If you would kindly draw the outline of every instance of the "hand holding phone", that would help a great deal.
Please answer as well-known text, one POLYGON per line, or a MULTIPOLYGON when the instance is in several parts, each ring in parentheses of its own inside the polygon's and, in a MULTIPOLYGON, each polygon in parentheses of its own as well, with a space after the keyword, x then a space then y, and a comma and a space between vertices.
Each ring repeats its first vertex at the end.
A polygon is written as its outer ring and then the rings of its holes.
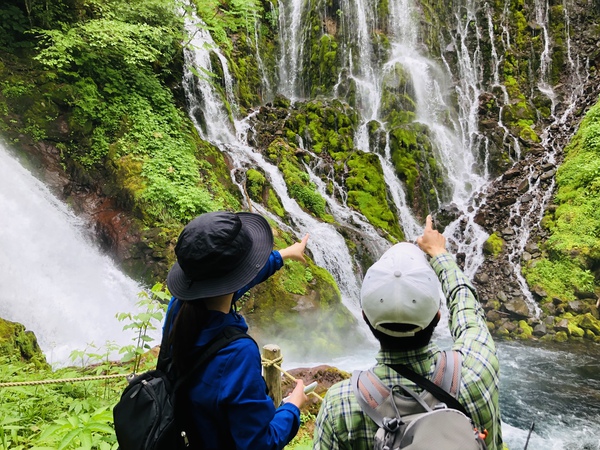
MULTIPOLYGON (((309 393, 314 391, 318 384, 315 380, 314 382, 310 383, 309 385, 305 386, 303 391, 305 395, 308 395, 309 393)), ((282 404, 287 403, 290 399, 290 395, 289 395, 282 399, 282 404)))

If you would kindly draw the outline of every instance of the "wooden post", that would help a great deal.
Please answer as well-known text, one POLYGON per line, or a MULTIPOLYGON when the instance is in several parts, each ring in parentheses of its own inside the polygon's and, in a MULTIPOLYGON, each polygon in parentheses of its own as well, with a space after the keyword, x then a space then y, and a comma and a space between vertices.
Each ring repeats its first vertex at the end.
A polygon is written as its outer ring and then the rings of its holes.
MULTIPOLYGON (((272 399, 276 408, 281 404, 282 398, 281 372, 276 368, 267 364, 264 367, 264 377, 268 390, 269 395, 272 399)), ((281 358, 281 350, 279 346, 272 344, 268 344, 263 347, 263 359, 267 361, 274 361, 279 366, 281 366, 280 356, 281 358)))

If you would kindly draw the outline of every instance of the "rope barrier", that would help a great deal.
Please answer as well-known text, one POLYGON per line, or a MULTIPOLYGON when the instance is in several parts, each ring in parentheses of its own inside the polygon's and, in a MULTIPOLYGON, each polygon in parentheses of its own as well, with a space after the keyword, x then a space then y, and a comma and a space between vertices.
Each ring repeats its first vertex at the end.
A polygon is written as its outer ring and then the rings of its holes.
MULTIPOLYGON (((26 386, 41 385, 80 382, 87 381, 101 380, 117 378, 129 378, 133 374, 113 374, 111 375, 95 376, 64 379, 41 380, 33 381, 11 382, 0 383, 0 388, 9 387, 26 386)), ((283 362, 283 357, 280 357, 273 360, 268 360, 261 357, 261 364, 265 367, 274 367, 291 380, 295 382, 297 378, 295 378, 281 367, 277 364, 283 362)), ((310 392, 309 395, 313 395, 320 400, 323 398, 314 392, 310 392)))
POLYGON ((100 380, 107 379, 128 377, 130 375, 124 374, 114 374, 110 375, 96 376, 88 377, 84 377, 64 379, 39 380, 35 381, 9 382, 4 383, 0 383, 0 388, 7 387, 25 386, 32 385, 40 385, 53 384, 66 383, 86 381, 95 380, 100 380))

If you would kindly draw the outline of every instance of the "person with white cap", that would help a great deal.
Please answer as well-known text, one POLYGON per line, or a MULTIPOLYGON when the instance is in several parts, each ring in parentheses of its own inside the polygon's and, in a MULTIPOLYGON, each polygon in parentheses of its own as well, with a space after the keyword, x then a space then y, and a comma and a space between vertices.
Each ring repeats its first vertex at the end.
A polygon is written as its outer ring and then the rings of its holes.
MULTIPOLYGON (((233 307, 234 302, 253 286, 265 280, 281 267, 284 259, 305 260, 303 255, 308 237, 280 251, 273 251, 273 235, 269 223, 259 214, 242 212, 238 213, 219 211, 200 215, 185 226, 178 239, 175 249, 177 260, 167 276, 167 285, 173 297, 169 305, 163 330, 168 336, 169 349, 165 353, 181 374, 193 363, 194 350, 209 344, 227 328, 233 327, 245 332, 249 329, 244 319, 233 307)), ((268 395, 262 373, 260 350, 252 339, 237 339, 223 348, 195 374, 192 386, 184 397, 185 415, 192 424, 191 449, 217 450, 230 449, 283 449, 296 434, 300 424, 300 409, 307 400, 302 379, 298 381, 286 403, 276 408, 268 395)))
MULTIPOLYGON (((432 228, 432 218, 428 215, 423 235, 417 239, 417 245, 404 242, 395 245, 367 270, 361 289, 361 304, 363 317, 380 346, 373 371, 386 386, 392 387, 401 383, 419 393, 424 390, 391 367, 403 365, 431 381, 442 352, 432 340, 434 330, 441 318, 441 293, 443 292, 449 313, 449 329, 453 340, 452 349, 462 357, 457 398, 479 430, 488 430, 485 439, 488 450, 502 450, 501 423, 498 400, 499 366, 496 350, 474 287, 447 251, 445 236, 432 228)), ((378 426, 362 409, 354 393, 351 380, 347 379, 332 386, 327 392, 316 420, 312 450, 372 450, 378 426)))

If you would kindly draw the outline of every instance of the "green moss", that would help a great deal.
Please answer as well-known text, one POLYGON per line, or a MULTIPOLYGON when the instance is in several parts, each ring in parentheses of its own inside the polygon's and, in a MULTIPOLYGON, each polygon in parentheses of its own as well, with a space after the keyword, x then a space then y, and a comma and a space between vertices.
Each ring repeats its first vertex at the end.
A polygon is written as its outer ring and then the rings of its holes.
POLYGON ((269 188, 267 195, 267 200, 266 204, 269 210, 273 212, 280 217, 284 217, 286 213, 277 195, 273 189, 269 188))
POLYGON ((330 222, 334 219, 327 213, 325 200, 318 191, 317 186, 311 181, 309 176, 303 169, 298 161, 294 156, 294 147, 286 142, 282 139, 278 138, 271 143, 267 151, 275 161, 278 161, 278 165, 283 174, 290 196, 296 200, 300 206, 309 211, 322 220, 330 222))
POLYGON ((390 147, 392 159, 397 175, 404 185, 408 204, 415 207, 419 216, 425 216, 430 212, 436 210, 441 202, 450 200, 451 190, 444 181, 446 178, 441 169, 435 162, 435 156, 432 143, 429 136, 430 130, 424 125, 415 122, 396 127, 390 130, 390 147))
POLYGON ((348 172, 346 179, 348 198, 347 203, 359 211, 375 226, 382 229, 399 240, 403 240, 404 235, 399 227, 397 218, 392 211, 387 196, 387 188, 382 171, 378 155, 357 151, 351 155, 347 162, 348 172))
POLYGON ((560 331, 556 333, 555 337, 555 341, 558 342, 565 342, 569 340, 568 334, 567 333, 563 331, 560 331))
POLYGON ((521 339, 531 339, 533 335, 533 328, 524 320, 520 320, 518 324, 521 331, 522 332, 517 335, 521 339))
POLYGON ((286 261, 285 263, 286 277, 283 283, 284 288, 290 293, 303 295, 307 293, 307 281, 306 272, 308 269, 302 263, 295 261, 286 261))
POLYGON ((535 267, 526 268, 526 278, 529 285, 541 285, 548 295, 566 300, 575 300, 575 291, 589 292, 598 291, 599 283, 594 271, 600 263, 600 104, 596 104, 589 110, 572 140, 565 149, 565 160, 558 170, 556 176, 557 187, 554 202, 557 206, 553 211, 545 216, 543 223, 550 235, 545 244, 544 258, 537 261, 535 267))
POLYGON ((588 291, 594 287, 594 276, 588 271, 584 270, 574 261, 567 257, 563 259, 541 259, 537 260, 535 265, 525 266, 523 270, 527 281, 530 286, 540 286, 547 292, 549 297, 556 297, 567 301, 576 300, 574 293, 575 290, 588 291))
POLYGON ((7 357, 9 361, 24 361, 32 363, 37 367, 43 369, 50 369, 38 344, 36 337, 33 332, 27 331, 23 325, 18 323, 8 321, 0 318, 0 356, 7 357))
POLYGON ((540 138, 532 127, 535 123, 531 120, 524 120, 522 119, 517 121, 517 125, 520 129, 519 136, 522 140, 533 142, 540 142, 541 140, 540 138))
POLYGON ((600 336, 600 320, 596 319, 591 313, 587 313, 574 318, 572 321, 573 324, 587 332, 593 333, 596 336, 600 336))
POLYGON ((263 191, 266 183, 266 179, 263 173, 257 170, 253 169, 249 169, 246 173, 246 187, 248 194, 252 200, 260 202, 262 199, 263 191))
POLYGON ((498 233, 492 233, 485 242, 483 248, 484 253, 496 257, 502 252, 505 243, 498 233))
POLYGON ((569 322, 568 326, 569 334, 571 338, 583 338, 585 334, 584 330, 573 323, 569 322))

